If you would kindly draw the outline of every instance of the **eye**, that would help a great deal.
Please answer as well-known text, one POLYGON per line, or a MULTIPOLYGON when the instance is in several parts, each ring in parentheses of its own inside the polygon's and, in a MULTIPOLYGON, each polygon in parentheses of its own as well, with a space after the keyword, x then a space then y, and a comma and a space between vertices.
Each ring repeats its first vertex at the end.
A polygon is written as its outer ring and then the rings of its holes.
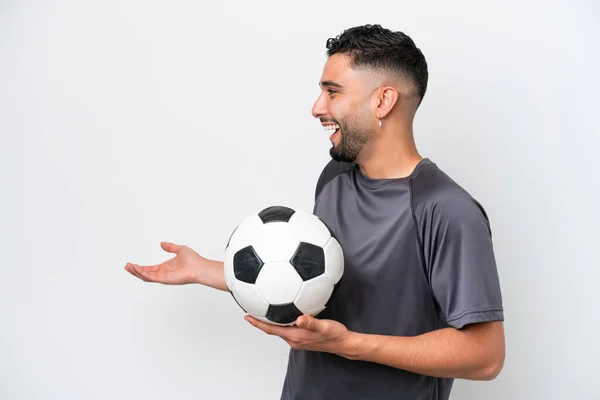
POLYGON ((329 89, 327 90, 330 95, 332 95, 336 93, 338 93, 333 89, 329 89))

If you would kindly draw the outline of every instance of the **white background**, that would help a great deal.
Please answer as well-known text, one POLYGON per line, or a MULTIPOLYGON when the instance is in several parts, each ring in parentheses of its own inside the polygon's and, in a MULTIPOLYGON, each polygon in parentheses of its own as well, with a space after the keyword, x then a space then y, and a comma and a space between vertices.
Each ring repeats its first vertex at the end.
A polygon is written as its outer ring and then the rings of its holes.
POLYGON ((169 287, 141 282, 122 269, 126 262, 157 263, 170 257, 158 247, 161 239, 187 244, 209 258, 221 258, 228 235, 244 216, 266 205, 281 204, 311 211, 315 181, 328 158, 328 136, 310 115, 325 57, 325 40, 356 24, 375 23, 410 34, 429 61, 430 87, 414 124, 419 152, 430 158, 482 202, 490 216, 505 304, 507 356, 504 372, 493 382, 456 381, 452 399, 598 399, 599 259, 599 135, 600 7, 593 1, 414 2, 228 2, 107 0, 103 2, 2 0, 0 6, 0 399, 275 399, 279 396, 287 359, 288 345, 251 327, 229 294, 198 286, 169 287))

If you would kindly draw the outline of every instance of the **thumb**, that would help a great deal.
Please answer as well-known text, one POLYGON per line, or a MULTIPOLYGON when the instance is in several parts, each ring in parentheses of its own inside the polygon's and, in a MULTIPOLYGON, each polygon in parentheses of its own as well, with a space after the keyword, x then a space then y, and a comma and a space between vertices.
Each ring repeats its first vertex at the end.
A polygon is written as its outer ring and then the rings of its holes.
POLYGON ((299 328, 307 329, 315 332, 320 331, 322 326, 321 322, 317 319, 307 315, 302 315, 297 319, 296 324, 299 328))
POLYGON ((180 252, 181 246, 179 246, 173 243, 167 242, 161 242, 161 248, 166 251, 172 253, 176 254, 180 252))

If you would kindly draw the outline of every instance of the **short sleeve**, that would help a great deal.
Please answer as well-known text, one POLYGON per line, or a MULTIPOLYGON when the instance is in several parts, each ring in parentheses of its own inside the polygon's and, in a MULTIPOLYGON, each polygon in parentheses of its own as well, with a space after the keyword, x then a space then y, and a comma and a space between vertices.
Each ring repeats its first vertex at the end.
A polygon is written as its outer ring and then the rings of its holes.
POLYGON ((501 291, 489 221, 484 209, 475 199, 461 193, 460 195, 451 195, 437 202, 430 214, 429 228, 423 242, 427 260, 431 289, 449 326, 459 329, 468 324, 498 320, 504 320, 501 291))

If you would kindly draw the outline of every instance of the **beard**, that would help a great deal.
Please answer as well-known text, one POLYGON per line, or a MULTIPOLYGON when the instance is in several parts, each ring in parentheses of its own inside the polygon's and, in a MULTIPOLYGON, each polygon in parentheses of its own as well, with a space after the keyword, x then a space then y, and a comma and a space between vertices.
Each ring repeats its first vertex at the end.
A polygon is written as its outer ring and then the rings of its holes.
POLYGON ((330 150, 330 155, 332 159, 339 162, 354 163, 363 148, 368 141, 370 136, 365 129, 361 129, 357 125, 345 123, 344 121, 340 121, 339 124, 341 132, 340 142, 336 147, 334 144, 330 150))

